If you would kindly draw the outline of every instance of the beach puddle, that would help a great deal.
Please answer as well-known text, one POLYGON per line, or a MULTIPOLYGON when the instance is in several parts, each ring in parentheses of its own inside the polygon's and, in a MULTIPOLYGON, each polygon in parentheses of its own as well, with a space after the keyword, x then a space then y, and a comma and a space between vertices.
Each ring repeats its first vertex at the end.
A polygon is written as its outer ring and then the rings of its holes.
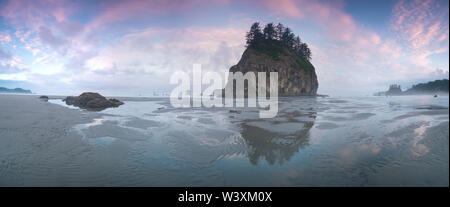
POLYGON ((91 138, 88 140, 92 143, 97 144, 103 147, 106 147, 107 146, 116 140, 118 138, 110 137, 99 137, 97 138, 91 138))
MULTIPOLYGON (((124 105, 99 112, 85 112, 101 114, 101 118, 95 119, 91 122, 72 126, 73 130, 86 140, 89 145, 100 146, 98 153, 105 157, 119 149, 126 149, 123 159, 128 163, 120 171, 132 173, 142 185, 197 186, 230 185, 235 186, 261 185, 308 186, 326 185, 331 186, 402 185, 396 181, 394 171, 403 171, 402 176, 412 185, 448 185, 448 132, 448 126, 442 123, 448 123, 448 97, 431 98, 427 97, 404 97, 306 98, 280 98, 278 115, 270 119, 258 119, 259 110, 254 108, 171 108, 169 100, 151 101, 125 101, 124 105), (427 168, 434 169, 426 184, 421 178, 427 168)), ((62 104, 55 100, 50 103, 62 104)))

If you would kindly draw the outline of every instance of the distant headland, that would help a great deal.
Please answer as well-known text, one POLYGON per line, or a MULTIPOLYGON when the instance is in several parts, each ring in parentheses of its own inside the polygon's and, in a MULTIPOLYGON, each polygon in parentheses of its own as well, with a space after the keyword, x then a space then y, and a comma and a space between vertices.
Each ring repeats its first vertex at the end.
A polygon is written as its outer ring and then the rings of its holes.
POLYGON ((432 81, 425 83, 421 83, 414 85, 410 88, 405 91, 402 91, 401 86, 397 84, 393 84, 389 87, 388 91, 374 93, 376 94, 373 95, 378 96, 388 96, 409 95, 424 95, 449 94, 449 80, 447 79, 441 79, 443 80, 438 80, 432 81))
POLYGON ((19 88, 9 89, 4 87, 0 87, 0 93, 16 93, 27 94, 31 94, 32 92, 33 91, 25 89, 19 88))

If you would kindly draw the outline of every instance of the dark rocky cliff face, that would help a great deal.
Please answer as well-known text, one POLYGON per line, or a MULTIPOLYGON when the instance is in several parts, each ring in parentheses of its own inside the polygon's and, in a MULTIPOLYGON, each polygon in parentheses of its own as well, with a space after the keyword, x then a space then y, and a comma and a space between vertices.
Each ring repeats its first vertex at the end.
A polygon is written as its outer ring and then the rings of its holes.
MULTIPOLYGON (((300 57, 288 48, 280 45, 264 45, 257 48, 251 47, 246 49, 237 65, 232 66, 229 71, 232 72, 241 72, 244 74, 247 72, 278 72, 278 83, 279 85, 278 96, 293 96, 312 95, 316 95, 318 87, 318 82, 314 66, 307 60, 300 57)), ((229 84, 233 82, 229 81, 226 83, 229 84)))

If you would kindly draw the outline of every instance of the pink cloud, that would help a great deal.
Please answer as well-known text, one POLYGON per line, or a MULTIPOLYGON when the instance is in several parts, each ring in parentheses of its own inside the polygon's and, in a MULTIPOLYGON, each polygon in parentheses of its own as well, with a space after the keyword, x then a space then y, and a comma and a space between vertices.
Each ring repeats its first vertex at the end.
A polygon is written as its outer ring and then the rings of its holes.
POLYGON ((111 86, 115 83, 122 84, 121 88, 138 88, 147 87, 147 89, 164 88, 169 88, 173 87, 168 84, 168 78, 173 71, 181 70, 190 71, 192 67, 192 63, 202 63, 202 70, 207 71, 211 70, 225 72, 234 64, 238 61, 244 49, 245 30, 229 28, 195 27, 190 27, 178 29, 171 29, 150 27, 149 28, 129 33, 120 38, 113 41, 105 47, 99 49, 97 54, 91 55, 82 61, 76 61, 83 64, 72 69, 78 71, 72 75, 74 76, 66 77, 65 80, 76 85, 82 85, 89 84, 105 86, 111 86), (153 38, 164 38, 153 42, 153 38))
POLYGON ((58 8, 53 11, 52 10, 52 14, 58 22, 63 22, 67 21, 66 10, 60 7, 58 8))
POLYGON ((39 1, 17 0, 10 0, 4 5, 7 5, 0 9, 0 16, 8 20, 15 26, 24 27, 28 27, 34 29, 38 29, 41 25, 45 25, 49 23, 48 20, 54 20, 52 21, 62 22, 68 20, 68 15, 72 14, 75 8, 72 2, 65 0, 45 0, 39 1))
POLYGON ((449 25, 448 19, 449 9, 441 6, 439 1, 434 0, 414 1, 407 1, 401 0, 394 6, 391 28, 396 34, 398 38, 397 40, 404 45, 405 49, 410 53, 409 61, 415 66, 422 68, 421 74, 432 73, 437 69, 429 66, 432 63, 429 56, 449 51, 449 25))
MULTIPOLYGON (((362 27, 351 15, 345 12, 339 1, 337 5, 327 2, 299 0, 284 0, 279 4, 273 1, 265 0, 263 4, 268 10, 276 15, 296 19, 306 19, 322 28, 326 36, 330 37, 331 43, 324 48, 313 45, 313 63, 318 69, 319 82, 327 82, 321 89, 325 91, 334 91, 336 87, 347 85, 349 89, 356 83, 372 87, 376 84, 382 83, 384 88, 387 81, 405 81, 417 78, 431 77, 437 68, 429 66, 431 62, 428 57, 432 54, 448 51, 448 28, 448 10, 442 10, 434 11, 437 3, 433 0, 419 1, 400 1, 395 7, 392 19, 392 28, 399 34, 409 47, 405 47, 405 43, 389 36, 383 37, 366 27, 362 27), (338 83, 335 87, 332 83, 338 83)), ((367 88, 367 92, 373 89, 367 88)))
MULTIPOLYGON (((265 7, 275 14, 288 17, 301 19, 308 18, 324 29, 325 33, 331 36, 335 40, 350 44, 350 48, 355 49, 361 53, 370 53, 363 50, 378 51, 382 54, 390 54, 397 58, 405 55, 396 42, 389 40, 384 40, 376 33, 365 28, 359 26, 356 20, 342 9, 342 4, 339 2, 333 4, 325 2, 301 0, 290 0, 276 1, 266 0, 262 3, 265 7)), ((401 38, 401 42, 417 52, 420 59, 435 53, 439 53, 447 51, 441 45, 448 45, 449 30, 448 27, 448 9, 444 9, 440 8, 439 2, 435 0, 423 0, 407 1, 401 0, 395 6, 393 11, 392 24, 393 30, 397 32, 401 38)), ((359 54, 362 57, 368 57, 367 55, 359 54)), ((423 63, 430 61, 421 61, 423 63)))
POLYGON ((275 14, 295 18, 310 18, 323 28, 336 39, 344 41, 351 41, 357 30, 357 26, 353 18, 348 14, 342 11, 341 8, 340 2, 324 3, 318 1, 300 0, 284 0, 280 1, 264 0, 263 5, 275 14))
POLYGON ((17 38, 22 42, 26 42, 25 41, 29 36, 31 33, 30 31, 26 32, 25 32, 21 30, 16 30, 14 34, 16 37, 17 38))
POLYGON ((432 51, 427 53, 431 54, 442 51, 442 45, 446 43, 448 45, 449 30, 448 23, 448 9, 442 9, 439 1, 434 0, 416 1, 407 1, 401 0, 395 5, 393 13, 393 18, 391 26, 394 31, 398 34, 399 40, 412 49, 419 53, 427 51, 432 51))
POLYGON ((264 4, 270 9, 274 12, 278 14, 287 15, 294 17, 302 17, 302 11, 297 7, 296 2, 295 2, 291 0, 285 0, 273 1, 267 0, 269 1, 264 1, 264 4))
POLYGON ((0 44, 10 43, 12 40, 11 36, 8 34, 6 33, 2 34, 4 33, 0 33, 0 44))
MULTIPOLYGON (((115 22, 121 21, 135 17, 151 14, 162 14, 187 8, 201 1, 199 0, 175 0, 171 1, 161 0, 150 0, 146 1, 138 0, 131 0, 129 1, 122 1, 114 3, 109 3, 104 6, 101 14, 97 17, 89 24, 88 28, 96 28, 103 25, 115 22)), ((222 0, 218 2, 223 4, 222 0)))

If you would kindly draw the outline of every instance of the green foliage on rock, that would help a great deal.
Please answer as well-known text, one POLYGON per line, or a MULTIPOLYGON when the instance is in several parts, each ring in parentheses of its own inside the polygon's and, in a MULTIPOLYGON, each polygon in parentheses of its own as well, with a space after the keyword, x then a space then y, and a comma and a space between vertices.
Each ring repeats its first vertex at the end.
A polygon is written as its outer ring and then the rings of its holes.
POLYGON ((308 64, 312 54, 307 44, 302 42, 299 36, 295 36, 295 35, 289 27, 285 27, 280 23, 276 26, 272 23, 268 23, 262 30, 259 22, 255 22, 251 27, 249 31, 246 36, 247 40, 246 42, 248 48, 252 48, 264 53, 270 56, 275 60, 279 60, 279 54, 286 53, 286 47, 289 51, 289 52, 298 56, 299 63, 308 62, 308 64))

